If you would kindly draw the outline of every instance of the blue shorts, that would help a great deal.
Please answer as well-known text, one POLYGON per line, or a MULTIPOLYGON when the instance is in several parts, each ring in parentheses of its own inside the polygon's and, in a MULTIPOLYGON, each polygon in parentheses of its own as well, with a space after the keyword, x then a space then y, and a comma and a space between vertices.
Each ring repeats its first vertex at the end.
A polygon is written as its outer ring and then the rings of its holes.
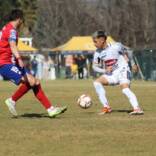
POLYGON ((7 65, 0 66, 0 75, 1 75, 5 78, 11 81, 17 85, 20 83, 22 77, 26 75, 26 73, 30 73, 30 71, 25 68, 22 68, 16 65, 12 64, 5 64, 7 65))

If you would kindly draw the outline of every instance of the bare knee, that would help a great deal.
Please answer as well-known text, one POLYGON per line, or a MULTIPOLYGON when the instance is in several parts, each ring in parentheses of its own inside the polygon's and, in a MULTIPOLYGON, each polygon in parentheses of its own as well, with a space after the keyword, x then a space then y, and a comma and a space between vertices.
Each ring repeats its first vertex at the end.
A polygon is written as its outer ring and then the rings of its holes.
POLYGON ((31 74, 27 74, 25 78, 25 81, 27 81, 31 87, 36 86, 34 85, 39 85, 40 83, 41 82, 32 75, 31 74))
POLYGON ((39 85, 40 84, 40 80, 38 79, 36 79, 35 84, 35 85, 39 85))
POLYGON ((36 79, 34 78, 30 78, 29 80, 29 84, 31 87, 35 86, 36 82, 36 79))
POLYGON ((108 82, 106 78, 102 76, 98 78, 93 82, 98 83, 99 83, 103 85, 108 85, 108 82))
POLYGON ((40 84, 40 83, 39 79, 33 78, 30 83, 30 84, 32 87, 40 84))
POLYGON ((130 87, 128 83, 125 83, 120 85, 121 89, 129 88, 130 87))

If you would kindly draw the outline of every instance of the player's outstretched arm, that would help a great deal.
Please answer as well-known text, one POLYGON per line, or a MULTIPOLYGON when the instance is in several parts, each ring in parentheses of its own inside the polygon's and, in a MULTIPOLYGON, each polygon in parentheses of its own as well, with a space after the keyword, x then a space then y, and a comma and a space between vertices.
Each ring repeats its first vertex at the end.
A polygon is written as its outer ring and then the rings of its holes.
POLYGON ((106 72, 104 68, 99 67, 99 65, 98 64, 93 62, 93 63, 92 67, 95 72, 102 73, 104 74, 106 72))
POLYGON ((11 50, 13 54, 17 60, 18 61, 18 65, 23 68, 24 66, 24 64, 18 51, 17 46, 15 41, 11 41, 9 42, 11 50))

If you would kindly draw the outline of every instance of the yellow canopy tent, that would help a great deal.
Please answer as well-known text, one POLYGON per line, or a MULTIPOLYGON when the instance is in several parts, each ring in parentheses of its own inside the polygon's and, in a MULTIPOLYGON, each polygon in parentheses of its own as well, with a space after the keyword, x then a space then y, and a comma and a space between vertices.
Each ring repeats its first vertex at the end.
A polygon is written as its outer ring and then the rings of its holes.
POLYGON ((37 49, 29 46, 25 44, 20 40, 19 39, 18 43, 17 47, 18 45, 18 50, 21 52, 37 52, 37 49))
POLYGON ((62 45, 52 49, 51 51, 55 52, 56 51, 60 51, 64 48, 66 44, 64 44, 62 45))
MULTIPOLYGON (((54 51, 95 51, 96 49, 96 47, 95 47, 91 36, 75 36, 77 37, 72 37, 67 43, 61 46, 57 47, 51 50, 54 51)), ((111 36, 108 36, 107 38, 107 42, 110 43, 115 42, 111 36)))

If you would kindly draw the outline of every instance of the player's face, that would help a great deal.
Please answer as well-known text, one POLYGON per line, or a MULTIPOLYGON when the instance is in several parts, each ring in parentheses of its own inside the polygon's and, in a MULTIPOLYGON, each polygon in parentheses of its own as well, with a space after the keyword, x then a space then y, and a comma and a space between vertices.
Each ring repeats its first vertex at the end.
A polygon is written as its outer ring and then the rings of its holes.
POLYGON ((93 39, 94 45, 98 48, 104 48, 104 46, 106 42, 105 38, 101 37, 99 38, 95 38, 93 39))
POLYGON ((19 29, 23 23, 23 20, 19 18, 18 21, 17 28, 19 29))

